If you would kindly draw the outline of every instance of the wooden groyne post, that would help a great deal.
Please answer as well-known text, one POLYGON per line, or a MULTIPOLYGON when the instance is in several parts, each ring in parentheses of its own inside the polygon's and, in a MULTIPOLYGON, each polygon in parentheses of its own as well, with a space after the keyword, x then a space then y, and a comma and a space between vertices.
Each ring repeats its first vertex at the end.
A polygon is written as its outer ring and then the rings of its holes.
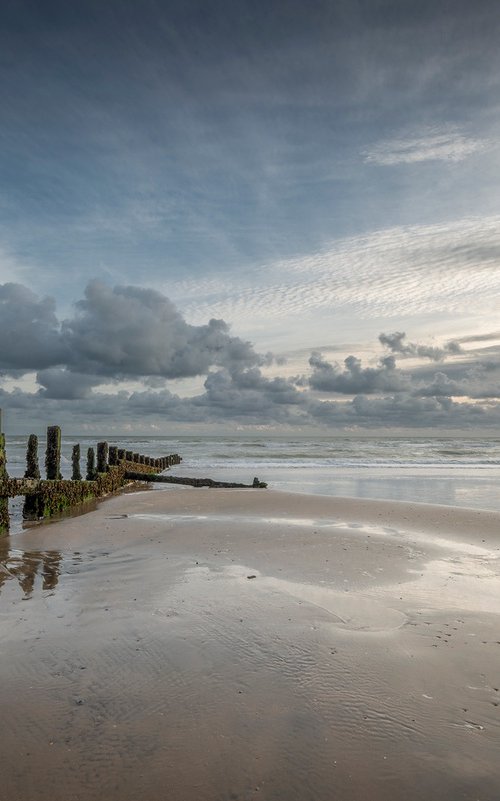
POLYGON ((97 442, 97 473, 103 473, 107 472, 108 468, 108 463, 109 447, 107 442, 97 442))
POLYGON ((97 443, 97 464, 95 448, 89 447, 87 454, 86 480, 82 480, 80 468, 80 444, 74 445, 72 451, 72 480, 63 479, 60 472, 61 456, 61 430, 59 426, 50 426, 47 430, 47 441, 45 461, 46 479, 41 479, 38 461, 38 438, 33 434, 29 436, 26 457, 27 467, 23 478, 10 478, 6 468, 5 437, 2 430, 0 409, 0 535, 9 532, 9 498, 21 495, 25 497, 23 508, 23 519, 31 521, 46 518, 77 506, 88 500, 100 498, 119 489, 135 480, 128 477, 131 472, 140 476, 139 481, 148 475, 162 471, 172 464, 179 464, 182 458, 175 453, 159 458, 149 457, 113 446, 104 441, 97 443))
POLYGON ((132 482, 145 481, 156 481, 175 484, 185 484, 197 487, 266 488, 266 484, 255 477, 253 484, 242 484, 202 478, 198 479, 178 476, 169 477, 158 475, 171 466, 180 464, 182 460, 178 453, 156 458, 111 446, 105 441, 97 442, 97 464, 94 447, 87 448, 86 480, 82 480, 80 469, 80 444, 74 445, 72 451, 72 480, 63 479, 60 472, 61 456, 61 430, 59 426, 48 426, 45 462, 46 479, 41 479, 38 461, 38 438, 33 434, 29 436, 26 455, 27 467, 23 478, 10 478, 6 468, 5 436, 2 431, 2 420, 0 411, 0 535, 9 532, 9 498, 21 495, 25 497, 23 509, 23 519, 32 521, 50 517, 58 513, 72 509, 89 500, 100 498, 119 489, 132 482))
POLYGON ((45 463, 47 480, 61 480, 62 476, 60 472, 61 450, 61 430, 59 426, 50 426, 47 430, 47 437, 46 458, 45 463))
MULTIPOLYGON (((6 466, 5 435, 2 431, 2 412, 0 408, 0 483, 8 478, 6 466)), ((2 496, 0 491, 0 535, 9 529, 9 525, 8 496, 2 496)))
MULTIPOLYGON (((33 434, 29 435, 26 457, 27 464, 24 478, 40 480, 40 472, 38 458, 38 437, 33 434)), ((26 495, 23 507, 23 518, 27 520, 36 520, 39 516, 39 497, 35 494, 31 495, 26 495)))
POLYGON ((80 461, 81 455, 80 444, 74 444, 72 451, 72 481, 78 481, 82 480, 82 477, 80 467, 80 461))

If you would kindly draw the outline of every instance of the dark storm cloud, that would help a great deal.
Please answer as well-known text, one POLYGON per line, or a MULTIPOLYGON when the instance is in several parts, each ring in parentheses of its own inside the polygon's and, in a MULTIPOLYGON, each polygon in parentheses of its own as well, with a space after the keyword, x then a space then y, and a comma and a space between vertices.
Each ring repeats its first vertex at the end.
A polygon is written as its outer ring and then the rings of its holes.
POLYGON ((87 286, 84 299, 76 303, 76 316, 62 323, 62 334, 71 352, 72 368, 81 372, 111 377, 158 376, 171 379, 205 374, 212 365, 231 367, 252 365, 263 362, 263 358, 257 355, 249 343, 230 335, 228 325, 222 320, 211 319, 208 324, 200 326, 189 325, 168 298, 156 291, 134 287, 109 287, 95 280, 87 286))
POLYGON ((92 387, 104 381, 142 377, 170 379, 205 375, 213 365, 233 369, 268 363, 271 357, 258 355, 249 343, 231 335, 225 321, 212 319, 205 325, 197 326, 189 325, 168 298, 156 291, 127 286, 111 288, 94 280, 87 287, 84 299, 77 303, 75 315, 61 323, 57 320, 54 301, 49 298, 40 300, 26 287, 10 284, 0 285, 0 370, 15 376, 36 369, 39 382, 51 397, 69 398, 84 397, 92 387))
POLYGON ((321 425, 342 428, 423 428, 437 426, 452 428, 492 427, 498 423, 500 404, 500 353, 492 347, 488 358, 458 351, 453 345, 433 349, 406 341, 404 333, 382 334, 379 341, 395 353, 381 357, 376 367, 365 367, 354 354, 346 358, 342 367, 313 352, 310 358, 311 375, 294 378, 268 375, 261 369, 277 362, 256 352, 250 344, 231 334, 223 320, 210 320, 206 325, 190 326, 169 299, 159 292, 130 286, 109 287, 95 280, 88 285, 84 298, 75 305, 75 314, 59 323, 52 299, 40 299, 26 287, 10 284, 0 286, 0 333, 2 345, 0 367, 9 376, 35 372, 39 389, 32 393, 18 389, 8 392, 0 387, 0 408, 38 420, 56 413, 59 418, 94 422, 113 420, 119 425, 139 420, 160 424, 165 422, 265 426, 321 425), (446 355, 451 359, 437 371, 429 366, 405 372, 396 365, 396 354, 426 357, 436 361, 446 355), (163 385, 166 381, 195 376, 205 377, 203 391, 191 397, 182 397, 163 385), (127 380, 142 381, 145 390, 125 390, 127 380), (115 393, 101 387, 115 384, 115 393))
POLYGON ((434 361, 440 361, 450 355, 456 355, 461 353, 461 345, 455 340, 451 341, 442 347, 442 348, 414 343, 406 341, 406 332, 395 332, 390 334, 382 333, 379 336, 380 343, 388 348, 391 352, 404 357, 415 357, 428 358, 434 361))
POLYGON ((87 375, 72 371, 63 367, 52 367, 37 372, 36 377, 37 382, 41 387, 41 394, 49 398, 58 399, 74 400, 86 398, 91 394, 92 388, 100 384, 102 380, 99 376, 87 375))
POLYGON ((0 372, 20 374, 29 370, 35 370, 64 361, 69 356, 64 340, 60 337, 59 324, 55 312, 55 302, 53 298, 39 298, 28 288, 19 284, 7 283, 0 286, 0 372))

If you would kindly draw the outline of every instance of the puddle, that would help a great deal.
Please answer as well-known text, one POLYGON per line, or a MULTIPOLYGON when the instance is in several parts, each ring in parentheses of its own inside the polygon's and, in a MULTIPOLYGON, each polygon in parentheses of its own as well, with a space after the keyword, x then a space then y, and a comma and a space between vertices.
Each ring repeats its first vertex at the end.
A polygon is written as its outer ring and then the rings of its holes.
POLYGON ((34 550, 26 551, 14 548, 10 548, 5 544, 0 544, 0 593, 7 582, 13 581, 17 582, 24 595, 25 600, 31 598, 35 588, 41 581, 41 591, 53 590, 57 587, 61 570, 62 554, 57 550, 38 551, 34 550))

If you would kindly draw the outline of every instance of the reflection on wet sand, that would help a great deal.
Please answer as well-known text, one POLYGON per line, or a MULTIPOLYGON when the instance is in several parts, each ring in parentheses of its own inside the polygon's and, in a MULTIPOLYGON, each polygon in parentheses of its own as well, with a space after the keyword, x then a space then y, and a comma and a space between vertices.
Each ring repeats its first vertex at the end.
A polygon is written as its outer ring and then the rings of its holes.
POLYGON ((497 515, 379 504, 349 506, 338 500, 207 492, 159 491, 109 501, 95 513, 0 542, 3 594, 0 598, 0 701, 5 724, 0 742, 0 801, 137 801, 215 801, 366 801, 458 801, 498 801, 500 710, 498 614, 500 519, 497 515))
POLYGON ((42 582, 41 591, 54 590, 57 586, 60 573, 61 553, 55 550, 41 551, 26 551, 10 548, 8 542, 2 542, 0 546, 0 592, 7 581, 16 579, 24 594, 24 598, 28 599, 32 597, 37 576, 41 576, 42 582))

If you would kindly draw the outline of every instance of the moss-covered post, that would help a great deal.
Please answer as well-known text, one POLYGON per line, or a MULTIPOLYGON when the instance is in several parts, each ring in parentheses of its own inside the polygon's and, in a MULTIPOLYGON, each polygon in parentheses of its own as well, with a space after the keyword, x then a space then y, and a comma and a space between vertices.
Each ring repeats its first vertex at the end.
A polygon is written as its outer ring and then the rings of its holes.
MULTIPOLYGON (((6 467, 5 436, 2 432, 2 414, 0 409, 0 485, 3 480, 8 478, 6 467)), ((9 527, 8 497, 4 497, 0 495, 0 535, 8 533, 9 527)))
POLYGON ((95 456, 94 448, 89 447, 87 453, 87 468, 86 477, 87 481, 93 481, 96 479, 95 456))
POLYGON ((72 481, 81 481, 82 477, 80 467, 80 457, 81 459, 80 444, 75 444, 72 449, 72 481))
MULTIPOLYGON (((24 474, 24 478, 35 479, 40 479, 40 473, 38 457, 38 438, 35 434, 30 434, 28 441, 26 456, 26 470, 24 474)), ((23 519, 28 520, 36 520, 39 518, 40 500, 39 495, 34 494, 25 496, 22 513, 23 519)))
POLYGON ((106 473, 108 470, 108 459, 109 447, 107 442, 97 442, 97 473, 106 473))
POLYGON ((114 466, 118 465, 118 450, 117 446, 109 446, 109 464, 110 466, 114 466))
POLYGON ((45 464, 46 468, 46 474, 47 480, 60 480, 62 477, 60 471, 61 447, 61 430, 59 426, 51 426, 47 428, 47 444, 45 464))
POLYGON ((40 473, 38 457, 38 436, 31 434, 28 440, 26 456, 26 470, 23 477, 27 478, 40 479, 40 473))

